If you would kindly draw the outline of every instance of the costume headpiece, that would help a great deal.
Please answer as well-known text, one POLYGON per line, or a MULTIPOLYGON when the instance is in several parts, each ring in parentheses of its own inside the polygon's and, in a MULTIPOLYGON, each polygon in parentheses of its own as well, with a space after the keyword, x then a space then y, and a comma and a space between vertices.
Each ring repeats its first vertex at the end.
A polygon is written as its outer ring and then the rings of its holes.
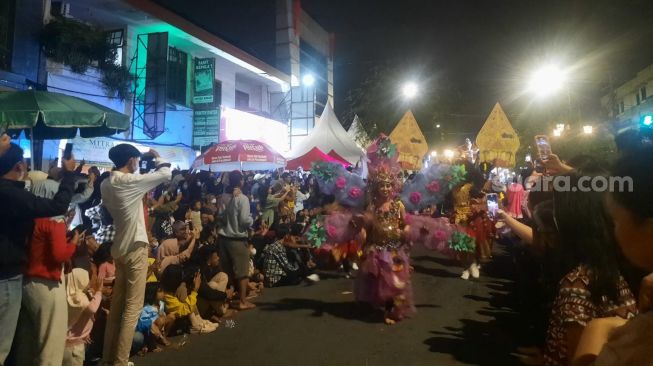
POLYGON ((398 161, 399 153, 395 144, 386 136, 383 134, 371 144, 367 151, 369 173, 368 178, 372 186, 377 186, 381 183, 391 183, 396 194, 401 188, 401 183, 398 176, 401 171, 398 161))

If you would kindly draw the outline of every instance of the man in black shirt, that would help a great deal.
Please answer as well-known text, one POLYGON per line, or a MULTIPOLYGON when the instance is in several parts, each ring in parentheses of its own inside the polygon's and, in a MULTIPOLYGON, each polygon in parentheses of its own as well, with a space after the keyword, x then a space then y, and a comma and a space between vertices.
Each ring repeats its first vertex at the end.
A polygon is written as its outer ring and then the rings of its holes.
POLYGON ((64 173, 57 194, 51 199, 40 198, 25 190, 25 184, 24 180, 27 175, 27 169, 23 159, 23 151, 18 145, 11 143, 8 135, 4 134, 0 138, 0 200, 3 206, 0 212, 0 366, 4 364, 11 347, 15 332, 22 299, 22 284, 23 274, 27 260, 27 244, 32 232, 34 219, 38 218, 64 215, 68 209, 74 190, 74 175, 75 163, 74 159, 62 161, 64 173))

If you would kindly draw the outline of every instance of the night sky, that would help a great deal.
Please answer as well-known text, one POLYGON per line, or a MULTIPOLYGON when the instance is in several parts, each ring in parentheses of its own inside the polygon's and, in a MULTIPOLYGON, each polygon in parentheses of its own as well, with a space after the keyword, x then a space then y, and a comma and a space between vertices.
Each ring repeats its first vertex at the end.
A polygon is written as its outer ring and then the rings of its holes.
MULTIPOLYGON (((428 1, 410 0, 387 1, 371 0, 302 0, 303 8, 325 28, 336 35, 335 76, 335 96, 336 112, 341 113, 348 89, 355 87, 365 78, 367 69, 384 63, 402 71, 396 80, 415 79, 422 83, 421 87, 437 89, 438 80, 446 80, 462 94, 462 100, 451 114, 449 122, 466 132, 479 128, 496 101, 500 101, 510 116, 526 116, 531 100, 523 91, 528 76, 536 65, 546 62, 554 62, 569 68, 572 78, 568 86, 575 102, 582 106, 584 118, 599 118, 597 102, 607 86, 629 79, 640 69, 653 62, 653 1, 648 0, 507 0, 503 1, 469 0, 428 1)), ((214 2, 194 0, 156 0, 269 63, 274 63, 274 0, 225 0, 214 2)))

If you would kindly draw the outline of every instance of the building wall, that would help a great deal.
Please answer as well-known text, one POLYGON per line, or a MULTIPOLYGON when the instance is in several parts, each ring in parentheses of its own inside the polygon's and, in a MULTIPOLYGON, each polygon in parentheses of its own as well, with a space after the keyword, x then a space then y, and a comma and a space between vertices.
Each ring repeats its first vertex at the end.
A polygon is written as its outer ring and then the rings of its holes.
POLYGON ((222 58, 218 57, 216 59, 216 68, 215 75, 216 79, 221 81, 222 85, 222 105, 231 108, 235 108, 235 92, 237 88, 236 79, 236 73, 240 67, 222 58))
POLYGON ((38 35, 42 26, 43 18, 43 0, 18 0, 16 3, 16 10, 14 26, 14 41, 13 46, 11 71, 16 74, 22 75, 28 80, 35 82, 44 82, 38 80, 40 63, 41 63, 38 35))
POLYGON ((604 108, 609 111, 609 115, 616 123, 625 125, 629 124, 636 125, 639 121, 641 115, 653 113, 653 64, 637 73, 635 77, 618 87, 611 93, 603 97, 601 101, 604 108), (645 96, 640 92, 643 86, 646 92, 645 96))

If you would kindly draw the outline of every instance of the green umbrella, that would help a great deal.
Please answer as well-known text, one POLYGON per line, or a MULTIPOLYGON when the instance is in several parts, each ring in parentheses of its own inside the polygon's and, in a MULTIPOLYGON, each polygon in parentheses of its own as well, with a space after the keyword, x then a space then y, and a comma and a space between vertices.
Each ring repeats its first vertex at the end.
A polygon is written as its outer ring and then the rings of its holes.
POLYGON ((59 93, 31 90, 23 91, 0 92, 0 127, 4 128, 15 134, 24 129, 30 138, 32 134, 36 140, 74 138, 79 130, 81 136, 86 138, 104 136, 109 136, 129 128, 130 124, 128 116, 96 103, 79 98, 59 93))

